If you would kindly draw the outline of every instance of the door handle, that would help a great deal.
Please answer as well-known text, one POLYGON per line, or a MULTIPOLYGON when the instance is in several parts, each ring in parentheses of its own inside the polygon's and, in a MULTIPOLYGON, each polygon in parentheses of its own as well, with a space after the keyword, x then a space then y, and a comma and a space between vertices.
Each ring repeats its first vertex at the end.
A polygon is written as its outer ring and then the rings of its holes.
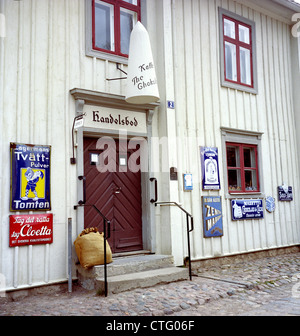
POLYGON ((157 179, 155 178, 150 178, 150 181, 153 182, 154 180, 155 184, 155 198, 150 200, 151 203, 156 203, 158 199, 158 195, 157 184, 157 179))
POLYGON ((109 221, 106 222, 107 226, 107 235, 106 239, 109 239, 111 235, 111 222, 109 221))
POLYGON ((121 187, 117 187, 117 189, 113 192, 116 194, 120 194, 121 191, 121 187))

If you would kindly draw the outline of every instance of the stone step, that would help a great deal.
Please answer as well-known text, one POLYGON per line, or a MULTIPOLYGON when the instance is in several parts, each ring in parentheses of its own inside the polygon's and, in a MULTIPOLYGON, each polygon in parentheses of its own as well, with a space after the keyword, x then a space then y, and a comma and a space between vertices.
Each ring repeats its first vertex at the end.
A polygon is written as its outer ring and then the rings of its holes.
MULTIPOLYGON (((139 255, 135 256, 114 258, 112 263, 107 264, 107 276, 114 276, 129 273, 151 270, 151 269, 167 267, 173 265, 173 256, 165 255, 153 255, 150 254, 146 255, 139 255)), ((104 265, 95 266, 89 269, 85 269, 78 264, 77 268, 84 276, 96 278, 97 277, 104 277, 104 265)))
MULTIPOLYGON (((186 280, 189 278, 188 270, 189 269, 185 268, 173 267, 154 269, 147 271, 138 272, 113 276, 107 278, 108 286, 108 294, 114 294, 139 288, 143 288, 150 287, 160 284, 170 283, 172 282, 186 280)), ((96 278, 95 281, 95 288, 99 294, 104 292, 104 278, 96 278)))
MULTIPOLYGON (((113 262, 107 265, 107 277, 122 275, 126 274, 153 270, 156 269, 165 268, 173 266, 173 256, 165 255, 160 255, 149 254, 145 255, 138 255, 126 257, 113 258, 113 262)), ((84 288, 90 290, 95 289, 95 278, 104 278, 104 265, 95 266, 89 269, 84 269, 81 265, 77 265, 77 272, 79 281, 84 288)))

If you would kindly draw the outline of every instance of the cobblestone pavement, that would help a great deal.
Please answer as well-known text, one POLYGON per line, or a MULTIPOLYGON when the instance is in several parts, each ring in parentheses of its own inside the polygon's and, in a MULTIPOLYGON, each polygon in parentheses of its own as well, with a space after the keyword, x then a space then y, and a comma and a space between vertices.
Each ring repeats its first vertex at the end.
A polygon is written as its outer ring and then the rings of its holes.
POLYGON ((0 299, 0 316, 84 316, 191 316, 244 315, 300 315, 300 252, 273 257, 262 258, 252 261, 229 265, 224 265, 217 267, 203 268, 196 270, 192 281, 187 281, 158 285, 152 288, 138 289, 128 292, 111 295, 106 298, 85 290, 74 284, 72 293, 63 292, 48 294, 39 294, 10 301, 6 299, 0 299))
POLYGON ((236 295, 225 297, 224 299, 210 302, 204 306, 199 306, 193 307, 179 314, 175 313, 174 316, 300 316, 300 295, 293 297, 292 293, 294 284, 287 284, 276 288, 276 287, 269 290, 252 290, 236 295))

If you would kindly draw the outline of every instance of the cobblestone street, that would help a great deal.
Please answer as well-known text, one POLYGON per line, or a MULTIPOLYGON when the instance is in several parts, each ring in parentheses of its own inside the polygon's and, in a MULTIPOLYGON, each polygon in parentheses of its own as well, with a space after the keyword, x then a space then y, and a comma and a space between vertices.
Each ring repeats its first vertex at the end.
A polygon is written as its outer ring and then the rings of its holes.
POLYGON ((203 306, 194 307, 178 314, 182 316, 300 316, 300 298, 299 291, 297 298, 292 296, 292 291, 295 284, 289 284, 267 290, 259 291, 255 290, 251 290, 239 295, 228 296, 220 300, 210 302, 203 306))
POLYGON ((124 293, 111 295, 106 298, 95 293, 86 291, 74 284, 72 293, 68 293, 66 287, 63 291, 44 294, 38 294, 26 297, 16 296, 12 301, 0 297, 0 316, 150 316, 236 316, 246 315, 250 316, 261 315, 281 316, 290 315, 300 316, 300 253, 295 253, 258 259, 252 261, 215 267, 197 269, 192 281, 185 281, 159 285, 151 288, 139 289, 124 293))

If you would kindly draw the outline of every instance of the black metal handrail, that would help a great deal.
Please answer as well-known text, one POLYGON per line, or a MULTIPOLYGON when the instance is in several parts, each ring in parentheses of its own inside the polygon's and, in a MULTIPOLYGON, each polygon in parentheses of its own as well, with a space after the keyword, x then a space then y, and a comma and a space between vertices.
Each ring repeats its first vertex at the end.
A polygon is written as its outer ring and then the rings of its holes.
POLYGON ((107 252, 106 243, 108 238, 109 240, 111 232, 110 226, 110 222, 102 212, 93 204, 92 205, 84 203, 81 202, 81 203, 73 208, 77 209, 78 206, 88 206, 93 207, 102 218, 103 220, 103 225, 104 245, 104 289, 105 297, 107 297, 108 293, 107 274, 107 252))
POLYGON ((154 180, 155 184, 155 196, 154 200, 153 198, 149 201, 152 203, 156 203, 158 199, 158 191, 157 186, 158 188, 157 183, 157 179, 155 178, 150 178, 150 181, 153 182, 154 180))
MULTIPOLYGON (((102 217, 104 226, 103 230, 104 238, 104 277, 105 286, 104 288, 105 296, 106 298, 108 294, 107 277, 107 254, 106 243, 108 238, 109 240, 111 232, 110 227, 110 222, 94 204, 93 203, 93 208, 97 211, 100 216, 102 217)), ((85 206, 88 206, 86 203, 85 206)))
POLYGON ((78 206, 89 206, 94 208, 102 218, 103 220, 103 225, 104 245, 104 272, 105 292, 105 296, 106 298, 108 293, 107 278, 107 254, 106 243, 108 238, 109 240, 111 232, 110 227, 110 222, 102 212, 93 204, 86 204, 86 177, 84 176, 78 176, 78 179, 83 181, 83 200, 80 200, 77 205, 74 206, 75 211, 76 210, 78 206))
POLYGON ((155 206, 160 205, 172 205, 172 204, 176 206, 182 211, 186 214, 187 232, 188 250, 189 268, 189 277, 192 282, 192 275, 191 262, 190 243, 190 236, 189 234, 194 230, 193 217, 193 216, 177 203, 175 202, 157 202, 156 201, 155 206), (191 218, 191 229, 189 223, 189 222, 189 218, 191 218))

